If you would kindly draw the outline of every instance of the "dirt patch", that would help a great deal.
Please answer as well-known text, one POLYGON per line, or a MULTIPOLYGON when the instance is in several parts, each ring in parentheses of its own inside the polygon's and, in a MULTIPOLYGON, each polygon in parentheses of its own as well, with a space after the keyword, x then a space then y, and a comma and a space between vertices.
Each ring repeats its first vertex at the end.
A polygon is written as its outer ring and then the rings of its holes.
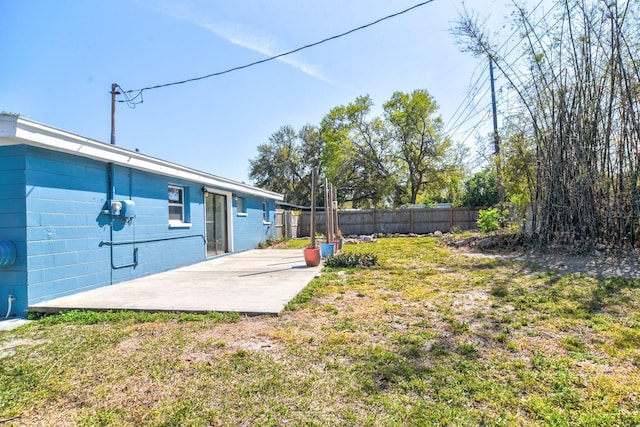
POLYGON ((45 340, 19 339, 16 339, 0 344, 0 359, 11 356, 15 354, 15 348, 20 346, 35 345, 50 341, 45 340))
POLYGON ((187 362, 199 362, 211 360, 221 353, 231 352, 242 350, 264 352, 276 357, 282 352, 283 344, 272 336, 277 319, 269 317, 248 317, 239 322, 228 324, 222 324, 212 328, 198 332, 192 335, 191 344, 185 350, 181 358, 187 362))

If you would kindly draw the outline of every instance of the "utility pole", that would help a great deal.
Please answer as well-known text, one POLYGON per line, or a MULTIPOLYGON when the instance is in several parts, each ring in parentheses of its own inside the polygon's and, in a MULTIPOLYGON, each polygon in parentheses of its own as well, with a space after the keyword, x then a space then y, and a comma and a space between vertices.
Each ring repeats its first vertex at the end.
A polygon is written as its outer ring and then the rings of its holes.
POLYGON ((115 122, 115 109, 116 101, 115 99, 116 95, 121 93, 116 89, 120 87, 117 83, 113 83, 111 87, 111 133, 110 142, 112 145, 116 145, 115 122))
POLYGON ((497 121, 497 112, 494 77, 493 66, 493 60, 490 55, 489 59, 489 63, 492 104, 493 120, 494 153, 496 157, 496 171, 497 179, 498 201, 503 203, 504 199, 504 191, 502 185, 501 167, 500 144, 497 121))

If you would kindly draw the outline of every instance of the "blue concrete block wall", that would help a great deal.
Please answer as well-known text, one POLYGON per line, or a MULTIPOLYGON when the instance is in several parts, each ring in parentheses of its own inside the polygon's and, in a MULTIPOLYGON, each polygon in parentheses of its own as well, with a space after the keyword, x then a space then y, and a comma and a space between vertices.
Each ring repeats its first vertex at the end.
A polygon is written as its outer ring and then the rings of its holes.
POLYGON ((110 284, 108 261, 104 250, 96 244, 109 236, 108 227, 98 224, 97 219, 106 201, 107 183, 107 172, 104 164, 84 158, 28 147, 26 151, 25 171, 27 192, 26 205, 28 268, 28 304, 110 284))
POLYGON ((135 203, 136 217, 130 221, 105 213, 109 187, 109 171, 106 163, 75 156, 29 147, 26 156, 26 219, 28 247, 28 303, 30 304, 160 272, 205 260, 203 206, 203 198, 200 185, 113 165, 113 186, 114 200, 131 200, 135 203), (168 224, 167 190, 168 184, 183 186, 188 196, 186 208, 192 224, 191 228, 170 228, 168 224), (145 243, 113 245, 109 242, 123 243, 142 240, 145 243), (138 265, 132 266, 136 254, 138 265))
POLYGON ((244 198, 244 204, 246 215, 239 216, 237 210, 237 203, 235 200, 233 206, 234 210, 233 214, 234 228, 234 251, 244 251, 256 248, 260 242, 266 242, 267 240, 275 238, 275 202, 248 195, 238 195, 244 198), (265 225, 263 219, 263 202, 267 203, 267 222, 272 225, 265 225))
POLYGON ((24 172, 25 158, 25 146, 2 146, 0 150, 0 181, 3 191, 3 201, 0 205, 0 240, 12 241, 16 248, 16 259, 13 265, 0 268, 0 318, 4 318, 8 314, 9 303, 8 299, 10 295, 16 300, 11 303, 11 315, 23 316, 27 307, 27 292, 26 279, 27 275, 26 238, 25 176, 24 172))
MULTIPOLYGON (((113 165, 112 169, 104 162, 29 146, 0 146, 0 176, 5 196, 0 208, 0 238, 12 241, 18 249, 15 265, 0 268, 0 318, 6 314, 9 294, 17 299, 12 305, 12 314, 24 317, 29 304, 51 299, 192 264, 206 259, 204 208, 204 197, 201 184, 113 165), (186 221, 190 227, 170 227, 168 219, 167 188, 170 184, 184 188, 186 221), (131 200, 135 205, 136 217, 132 220, 110 215, 107 202, 112 191, 114 200, 131 200)), ((275 236, 275 201, 249 195, 240 195, 244 200, 246 215, 238 216, 235 201, 230 219, 233 226, 234 252, 248 250, 275 236), (267 206, 267 226, 263 220, 263 201, 267 206)))
MULTIPOLYGON (((131 227, 115 232, 114 240, 157 240, 152 242, 137 244, 139 266, 137 267, 142 275, 146 275, 173 269, 205 260, 206 252, 204 237, 204 198, 201 185, 177 179, 165 177, 138 171, 133 171, 134 176, 132 188, 133 197, 136 207, 135 227, 131 227), (192 225, 188 228, 171 228, 168 224, 168 210, 167 191, 169 184, 184 188, 185 208, 185 219, 192 225)), ((117 249, 126 256, 131 254, 133 246, 121 246, 117 249)))

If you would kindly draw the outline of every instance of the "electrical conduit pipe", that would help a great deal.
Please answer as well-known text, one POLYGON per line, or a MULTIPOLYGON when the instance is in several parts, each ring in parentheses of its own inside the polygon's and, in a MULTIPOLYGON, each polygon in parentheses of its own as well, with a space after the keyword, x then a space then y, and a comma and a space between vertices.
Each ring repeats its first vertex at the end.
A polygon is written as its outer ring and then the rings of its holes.
POLYGON ((12 302, 16 300, 15 299, 12 295, 9 295, 8 298, 8 308, 6 316, 5 315, 4 319, 8 319, 10 316, 12 308, 12 302))

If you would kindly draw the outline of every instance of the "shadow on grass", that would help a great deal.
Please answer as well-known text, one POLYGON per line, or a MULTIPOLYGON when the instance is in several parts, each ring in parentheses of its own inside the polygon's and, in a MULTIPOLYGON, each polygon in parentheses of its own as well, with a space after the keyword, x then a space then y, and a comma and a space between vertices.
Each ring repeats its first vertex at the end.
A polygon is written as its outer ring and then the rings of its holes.
POLYGON ((489 292, 491 296, 500 300, 511 303, 520 310, 533 310, 568 317, 585 318, 598 313, 607 312, 611 313, 629 308, 633 309, 637 302, 640 280, 617 277, 611 278, 593 278, 580 273, 561 275, 551 270, 539 276, 530 286, 513 286, 510 281, 494 281, 489 292))
POLYGON ((377 346, 367 348, 352 368, 361 375, 361 390, 368 394, 376 394, 395 387, 405 388, 422 384, 430 388, 443 380, 443 376, 460 365, 471 366, 478 364, 479 352, 474 344, 458 341, 458 337, 443 337, 433 340, 430 345, 404 345, 393 351, 377 346))
POLYGON ((633 298, 621 291, 628 289, 640 289, 640 280, 635 279, 615 278, 609 278, 607 279, 599 279, 597 286, 593 289, 590 299, 584 302, 584 309, 591 313, 596 313, 604 311, 608 307, 613 305, 620 306, 625 306, 634 301, 633 298))

